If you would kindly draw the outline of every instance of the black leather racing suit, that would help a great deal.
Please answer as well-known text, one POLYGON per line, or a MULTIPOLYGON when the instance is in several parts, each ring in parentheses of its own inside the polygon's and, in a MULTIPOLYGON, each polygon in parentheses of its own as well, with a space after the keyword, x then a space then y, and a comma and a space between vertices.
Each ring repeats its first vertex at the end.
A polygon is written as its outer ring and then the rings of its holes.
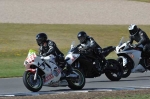
POLYGON ((146 33, 139 28, 138 32, 134 35, 130 35, 129 39, 130 37, 130 43, 132 44, 134 40, 139 44, 136 44, 136 46, 138 46, 142 44, 144 47, 143 48, 143 52, 150 52, 150 41, 146 33))
POLYGON ((55 56, 57 58, 55 59, 56 63, 60 64, 58 63, 60 62, 64 62, 64 54, 60 51, 55 43, 56 42, 50 41, 52 40, 48 40, 46 41, 47 45, 48 46, 42 46, 44 45, 40 46, 39 51, 39 55, 43 56, 47 56, 51 54, 55 56))
MULTIPOLYGON (((87 36, 86 40, 82 43, 80 47, 83 49, 81 50, 86 50, 88 54, 91 53, 93 53, 94 51, 95 55, 98 55, 99 57, 99 59, 100 57, 103 62, 103 66, 106 62, 106 60, 103 54, 102 53, 102 49, 95 41, 92 37, 87 36)), ((97 67, 97 66, 96 65, 96 67, 97 67)))

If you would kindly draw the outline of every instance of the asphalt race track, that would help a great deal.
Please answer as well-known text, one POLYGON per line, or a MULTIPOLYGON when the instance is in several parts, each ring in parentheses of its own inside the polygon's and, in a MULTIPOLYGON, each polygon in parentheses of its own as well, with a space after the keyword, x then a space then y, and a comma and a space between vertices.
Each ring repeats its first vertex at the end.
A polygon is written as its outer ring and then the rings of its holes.
POLYGON ((80 92, 97 91, 105 91, 122 90, 132 90, 144 88, 150 88, 150 72, 147 72, 143 73, 137 73, 131 74, 128 78, 124 78, 119 81, 112 81, 108 80, 104 74, 101 77, 86 79, 86 83, 84 88, 81 90, 76 91, 72 90, 71 90, 67 87, 45 87, 45 86, 38 92, 32 92, 27 89, 26 88, 23 83, 22 78, 23 77, 17 78, 8 78, 0 79, 0 96, 11 96, 16 95, 16 96, 33 95, 47 94, 52 94, 68 92, 80 92))

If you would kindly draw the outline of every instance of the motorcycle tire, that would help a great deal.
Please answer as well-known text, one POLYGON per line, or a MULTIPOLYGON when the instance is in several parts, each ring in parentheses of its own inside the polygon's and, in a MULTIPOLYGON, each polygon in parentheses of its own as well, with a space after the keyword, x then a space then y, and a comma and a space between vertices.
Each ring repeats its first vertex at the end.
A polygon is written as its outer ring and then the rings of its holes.
POLYGON ((106 72, 105 73, 106 76, 109 80, 114 81, 119 81, 122 77, 123 70, 121 65, 119 64, 117 60, 111 59, 106 60, 109 62, 109 66, 113 66, 111 67, 116 66, 118 66, 115 68, 118 68, 114 71, 116 72, 109 70, 106 72))
POLYGON ((127 78, 129 75, 130 77, 131 71, 132 70, 130 65, 128 64, 125 66, 123 66, 123 60, 120 56, 117 60, 122 67, 123 67, 123 71, 122 78, 127 78))
POLYGON ((69 88, 73 90, 81 90, 85 85, 85 81, 86 83, 85 78, 85 77, 82 71, 78 69, 73 69, 73 73, 77 74, 78 76, 79 74, 79 79, 72 79, 74 78, 70 79, 72 78, 68 79, 67 78, 68 86, 69 88), (80 82, 79 83, 77 86, 76 82, 80 82))
POLYGON ((39 75, 37 75, 37 80, 34 80, 34 73, 27 71, 25 71, 23 75, 23 82, 27 89, 33 92, 37 92, 42 88, 43 84, 43 80, 41 76, 39 75))

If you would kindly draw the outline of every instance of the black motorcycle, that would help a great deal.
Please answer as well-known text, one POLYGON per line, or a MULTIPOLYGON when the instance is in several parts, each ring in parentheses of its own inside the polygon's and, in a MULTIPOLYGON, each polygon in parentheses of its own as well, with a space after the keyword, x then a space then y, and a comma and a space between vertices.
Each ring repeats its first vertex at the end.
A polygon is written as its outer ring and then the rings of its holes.
MULTIPOLYGON (((122 66, 119 64, 117 60, 113 59, 107 59, 106 65, 105 66, 101 58, 94 53, 94 51, 89 53, 85 50, 86 51, 80 51, 78 47, 80 46, 80 44, 76 46, 72 45, 71 44, 71 48, 65 58, 65 59, 69 60, 66 62, 75 68, 79 68, 78 69, 82 70, 82 71, 84 74, 86 78, 94 78, 102 75, 104 72, 108 79, 110 79, 112 81, 119 81, 121 79, 123 72, 122 66)), ((112 46, 109 46, 107 47, 102 50, 102 54, 106 57, 110 53, 116 49, 112 46)))

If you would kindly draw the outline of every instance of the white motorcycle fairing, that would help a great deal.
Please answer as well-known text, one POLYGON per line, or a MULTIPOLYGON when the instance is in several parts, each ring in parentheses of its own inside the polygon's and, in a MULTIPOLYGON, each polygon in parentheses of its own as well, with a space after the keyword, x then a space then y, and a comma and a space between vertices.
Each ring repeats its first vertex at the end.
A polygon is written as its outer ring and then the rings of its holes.
POLYGON ((71 47, 66 56, 65 55, 65 60, 67 60, 67 63, 71 65, 80 55, 81 54, 74 54, 70 51, 75 47, 75 41, 73 41, 71 45, 71 47))
MULTIPOLYGON (((23 75, 23 82, 24 84, 27 89, 33 92, 36 92, 40 90, 43 86, 52 87, 60 87, 58 86, 64 87, 68 86, 70 89, 75 90, 80 90, 84 87, 85 83, 85 77, 81 71, 77 69, 76 68, 72 69, 72 71, 68 73, 68 70, 66 74, 65 70, 63 71, 61 67, 56 64, 58 63, 55 63, 55 57, 52 55, 50 55, 46 57, 37 56, 35 51, 31 49, 29 52, 27 57, 24 62, 24 67, 25 65, 26 70, 23 75)), ((63 65, 65 64, 60 64, 63 65)))
MULTIPOLYGON (((116 50, 115 51, 120 58, 122 58, 123 62, 123 66, 126 66, 128 62, 127 59, 127 57, 121 55, 126 54, 127 55, 133 60, 134 64, 133 63, 134 66, 132 67, 134 67, 131 72, 134 73, 143 72, 147 70, 140 64, 139 65, 141 58, 142 60, 141 55, 142 52, 141 51, 132 49, 133 50, 123 50, 130 47, 128 45, 129 42, 122 42, 123 40, 123 38, 122 38, 119 45, 117 47, 116 45, 116 50)), ((141 44, 139 47, 143 47, 141 44)))
POLYGON ((52 87, 55 86, 59 86, 60 81, 59 83, 59 81, 61 76, 61 71, 56 64, 54 60, 56 58, 52 55, 44 57, 37 56, 34 51, 35 50, 30 50, 26 59, 24 63, 25 66, 27 70, 30 70, 29 66, 30 67, 32 65, 36 66, 37 67, 43 71, 44 73, 43 77, 44 75, 43 85, 52 87))
POLYGON ((65 59, 69 59, 67 61, 67 63, 71 65, 80 55, 81 54, 74 54, 71 52, 70 52, 66 55, 65 59))

